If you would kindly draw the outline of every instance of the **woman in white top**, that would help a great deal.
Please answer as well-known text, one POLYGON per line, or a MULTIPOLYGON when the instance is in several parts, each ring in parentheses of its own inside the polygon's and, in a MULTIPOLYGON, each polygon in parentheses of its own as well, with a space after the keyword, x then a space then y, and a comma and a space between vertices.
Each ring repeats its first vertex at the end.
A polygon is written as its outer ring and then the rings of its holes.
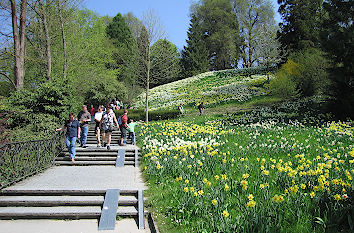
POLYGON ((97 147, 101 147, 100 136, 100 129, 101 121, 103 113, 103 108, 104 107, 100 106, 99 105, 98 112, 95 113, 94 119, 96 123, 95 128, 95 132, 97 140, 97 147))
POLYGON ((119 125, 117 121, 117 119, 114 112, 113 111, 112 107, 108 106, 107 111, 105 114, 104 113, 101 120, 102 124, 102 130, 103 134, 102 137, 104 144, 104 146, 107 146, 107 149, 110 150, 111 136, 112 132, 114 129, 114 122, 115 122, 117 127, 119 127, 119 125), (104 141, 107 139, 107 142, 104 141))

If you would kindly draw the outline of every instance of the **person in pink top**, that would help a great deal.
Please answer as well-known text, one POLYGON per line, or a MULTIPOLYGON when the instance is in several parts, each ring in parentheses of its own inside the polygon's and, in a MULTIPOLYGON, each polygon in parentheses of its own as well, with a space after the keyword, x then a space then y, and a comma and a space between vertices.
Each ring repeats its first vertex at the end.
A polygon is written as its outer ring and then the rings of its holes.
POLYGON ((120 124, 121 138, 120 145, 123 146, 127 145, 126 144, 127 136, 128 120, 128 115, 127 117, 128 109, 127 111, 125 108, 124 113, 121 117, 121 126, 120 124))

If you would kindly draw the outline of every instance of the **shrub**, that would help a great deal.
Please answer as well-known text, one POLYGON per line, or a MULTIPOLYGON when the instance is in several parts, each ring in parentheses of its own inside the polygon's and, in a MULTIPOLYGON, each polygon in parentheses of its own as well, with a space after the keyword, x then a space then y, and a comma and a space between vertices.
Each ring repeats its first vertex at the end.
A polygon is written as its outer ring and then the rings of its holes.
MULTIPOLYGON (((177 108, 177 110, 173 109, 172 110, 168 110, 164 109, 166 110, 159 110, 149 111, 149 121, 165 120, 177 118, 179 116, 180 112, 177 108)), ((130 119, 134 119, 132 120, 137 121, 141 120, 144 121, 146 117, 145 114, 146 113, 145 110, 141 109, 131 109, 133 110, 128 110, 128 118, 130 119)), ((116 116, 120 116, 122 115, 124 110, 117 110, 119 111, 115 111, 116 116)))
POLYGON ((274 95, 285 99, 291 98, 297 95, 296 84, 294 81, 294 77, 298 77, 300 74, 299 69, 299 65, 293 61, 292 60, 288 60, 281 68, 276 74, 276 78, 271 80, 270 85, 269 85, 271 90, 274 95))
POLYGON ((3 99, 1 107, 1 114, 7 119, 1 123, 4 129, 1 133, 0 138, 1 141, 21 141, 44 138, 51 136, 55 128, 60 126, 64 120, 68 118, 68 113, 77 109, 81 105, 72 98, 72 91, 64 80, 60 79, 53 79, 41 84, 35 89, 31 90, 27 89, 23 89, 12 93, 9 98, 3 99))
POLYGON ((107 101, 118 97, 120 99, 124 99, 127 95, 126 89, 124 86, 124 84, 117 81, 116 78, 112 79, 105 77, 100 78, 102 79, 97 80, 97 82, 86 92, 85 97, 85 103, 89 105, 91 104, 95 106, 102 105, 106 105, 107 101))
POLYGON ((272 80, 270 87, 275 95, 288 98, 293 96, 297 93, 301 96, 312 96, 316 94, 323 94, 325 90, 329 83, 329 77, 328 79, 327 69, 329 66, 328 60, 325 58, 325 54, 321 50, 313 48, 308 48, 310 49, 303 50, 293 54, 290 56, 288 61, 280 68, 276 74, 276 78, 272 80))

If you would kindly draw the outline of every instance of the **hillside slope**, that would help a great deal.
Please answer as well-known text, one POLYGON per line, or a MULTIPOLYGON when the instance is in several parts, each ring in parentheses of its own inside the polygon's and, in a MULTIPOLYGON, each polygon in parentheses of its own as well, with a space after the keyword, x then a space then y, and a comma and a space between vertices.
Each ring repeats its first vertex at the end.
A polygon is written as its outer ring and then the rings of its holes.
MULTIPOLYGON (((216 74, 218 72, 207 72, 192 77, 170 83, 156 87, 150 90, 149 101, 149 105, 150 109, 171 108, 176 108, 181 103, 185 105, 197 105, 201 102, 204 102, 206 106, 216 104, 223 103, 231 100, 241 102, 248 100, 256 96, 261 96, 266 94, 262 84, 266 81, 266 76, 262 75, 253 75, 249 77, 232 75, 221 76, 216 74)), ((138 108, 143 108, 145 105, 145 92, 137 97, 133 105, 138 108)))

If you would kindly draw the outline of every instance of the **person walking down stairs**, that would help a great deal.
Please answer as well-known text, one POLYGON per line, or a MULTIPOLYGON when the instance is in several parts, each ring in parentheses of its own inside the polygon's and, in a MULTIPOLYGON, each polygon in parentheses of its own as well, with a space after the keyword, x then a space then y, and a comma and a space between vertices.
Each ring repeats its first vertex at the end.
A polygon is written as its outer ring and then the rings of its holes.
POLYGON ((70 113, 69 116, 69 118, 61 128, 55 130, 58 131, 56 132, 66 129, 66 136, 65 134, 66 145, 72 161, 73 162, 75 161, 75 157, 76 151, 75 147, 76 145, 76 141, 77 137, 80 138, 80 125, 78 121, 78 120, 75 119, 75 115, 74 113, 70 113))
POLYGON ((86 144, 88 131, 88 125, 91 121, 91 114, 88 112, 87 107, 86 105, 82 105, 82 111, 79 112, 78 117, 79 122, 80 120, 81 136, 80 141, 81 145, 80 146, 84 148, 86 148, 86 144))
POLYGON ((119 126, 116 116, 115 115, 111 106, 108 106, 107 109, 108 109, 106 113, 107 114, 104 114, 101 120, 103 134, 102 136, 102 140, 104 144, 104 146, 107 146, 107 149, 110 150, 111 136, 112 132, 114 128, 114 121, 116 124, 118 128, 119 126))
POLYGON ((125 109, 124 112, 124 114, 120 117, 121 119, 120 129, 121 133, 121 139, 120 144, 121 146, 125 146, 126 145, 127 137, 127 129, 129 128, 128 123, 128 115, 127 117, 128 110, 125 109))
POLYGON ((99 106, 97 111, 94 116, 95 124, 95 132, 97 140, 97 147, 101 147, 100 137, 101 129, 101 122, 103 114, 103 106, 99 106))

